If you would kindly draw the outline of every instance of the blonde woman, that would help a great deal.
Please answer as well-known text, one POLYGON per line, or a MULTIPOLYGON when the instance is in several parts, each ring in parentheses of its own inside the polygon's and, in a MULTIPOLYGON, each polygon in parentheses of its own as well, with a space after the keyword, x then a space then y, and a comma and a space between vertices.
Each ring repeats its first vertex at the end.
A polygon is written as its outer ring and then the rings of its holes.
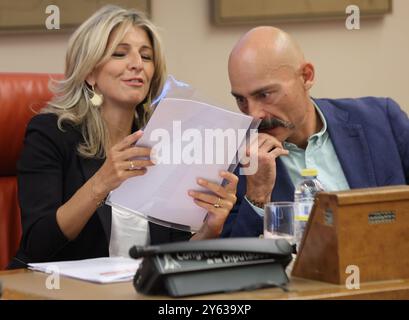
POLYGON ((189 193, 193 201, 210 212, 200 231, 193 235, 150 223, 136 216, 117 211, 102 203, 108 193, 129 178, 144 175, 153 164, 149 159, 151 149, 133 146, 143 133, 137 129, 144 125, 149 116, 148 105, 161 91, 165 77, 165 62, 155 26, 139 12, 106 5, 81 25, 70 38, 66 58, 65 80, 54 83, 55 97, 43 111, 32 119, 27 128, 24 149, 18 166, 19 176, 19 196, 22 215, 23 235, 19 252, 10 267, 16 267, 29 262, 81 259, 94 257, 126 255, 131 245, 138 244, 142 245, 184 240, 217 237, 220 233, 225 219, 236 201, 237 178, 231 173, 221 173, 230 182, 224 188, 207 181, 200 182, 210 191, 206 193, 189 193), (144 160, 129 160, 140 157, 144 160))

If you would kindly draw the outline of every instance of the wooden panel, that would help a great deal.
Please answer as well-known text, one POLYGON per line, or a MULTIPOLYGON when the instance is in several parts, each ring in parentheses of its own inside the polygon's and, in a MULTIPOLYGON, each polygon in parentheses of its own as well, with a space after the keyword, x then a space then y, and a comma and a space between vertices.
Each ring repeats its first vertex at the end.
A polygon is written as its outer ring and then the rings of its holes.
POLYGON ((321 0, 254 0, 250 1, 246 0, 213 0, 213 13, 214 21, 218 24, 232 24, 263 23, 272 23, 286 21, 293 21, 338 18, 346 16, 345 10, 348 5, 357 5, 360 9, 361 16, 378 16, 392 11, 392 4, 391 0, 339 0, 335 1, 321 0))
POLYGON ((393 201, 403 200, 408 198, 409 187, 405 185, 400 186, 395 186, 379 187, 371 190, 369 193, 367 189, 356 189, 345 191, 341 191, 336 193, 332 195, 336 201, 338 205, 343 205, 363 203, 373 203, 393 201))
POLYGON ((370 188, 358 191, 323 193, 319 193, 317 203, 312 212, 292 274, 300 277, 340 284, 344 284, 349 274, 345 273, 348 265, 355 265, 359 267, 361 282, 395 279, 400 278, 409 278, 409 258, 406 254, 409 250, 409 186, 397 186, 386 188, 370 188), (391 199, 399 199, 392 202, 391 199))
POLYGON ((297 258, 294 265, 292 274, 299 277, 333 283, 340 283, 339 274, 338 239, 335 227, 338 216, 336 209, 332 204, 333 199, 321 196, 314 206, 305 232, 299 249, 297 258), (326 222, 325 214, 328 207, 333 208, 335 212, 333 212, 335 220, 331 223, 326 222))
MULTIPOLYGON (((107 4, 111 4, 129 8, 136 8, 150 15, 150 0, 89 0, 85 1, 81 0, 26 0, 22 1, 8 0, 2 0, 0 3, 0 30, 35 30, 48 31, 44 23, 49 15, 45 12, 48 5, 57 5, 60 11, 60 24, 61 30, 73 28, 79 25, 101 7, 107 4)), ((56 30, 51 31, 56 32, 56 30)))
MULTIPOLYGON (((157 300, 162 299, 168 300, 173 298, 166 296, 148 296, 137 293, 130 282, 111 284, 96 284, 63 277, 60 282, 60 290, 50 290, 46 288, 45 283, 48 275, 41 273, 24 270, 9 272, 0 272, 0 281, 3 285, 3 294, 2 299, 72 299, 80 300, 117 299, 130 299, 134 300, 153 299, 157 300)), ((398 279, 391 281, 370 282, 362 284, 360 290, 349 290, 344 286, 292 277, 288 286, 288 293, 278 288, 270 288, 248 291, 187 297, 188 299, 215 300, 236 300, 255 299, 260 300, 283 299, 287 300, 300 299, 403 299, 409 299, 409 279, 398 279)))

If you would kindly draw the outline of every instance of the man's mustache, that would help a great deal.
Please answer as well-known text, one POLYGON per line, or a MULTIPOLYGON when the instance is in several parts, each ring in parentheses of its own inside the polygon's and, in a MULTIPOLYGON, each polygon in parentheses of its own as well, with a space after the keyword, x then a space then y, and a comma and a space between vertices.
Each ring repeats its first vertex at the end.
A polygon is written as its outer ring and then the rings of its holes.
POLYGON ((260 130, 266 130, 273 129, 277 127, 281 127, 291 129, 295 128, 294 124, 293 124, 290 122, 275 118, 267 118, 262 120, 258 128, 260 130))

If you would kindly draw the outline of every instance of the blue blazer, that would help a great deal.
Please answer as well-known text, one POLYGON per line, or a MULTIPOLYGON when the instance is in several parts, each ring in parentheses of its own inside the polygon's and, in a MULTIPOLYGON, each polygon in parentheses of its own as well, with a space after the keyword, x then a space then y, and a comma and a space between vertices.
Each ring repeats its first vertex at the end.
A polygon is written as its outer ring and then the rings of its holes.
MULTIPOLYGON (((409 119, 396 102, 388 98, 365 97, 357 99, 313 99, 324 115, 327 122, 329 134, 343 171, 351 189, 393 185, 409 184, 409 119)), ((237 196, 238 200, 227 219, 221 237, 257 237, 263 233, 263 220, 252 208, 244 198, 246 191, 246 176, 239 176, 239 182, 237 196)), ((293 201, 294 186, 282 161, 278 158, 276 162, 277 173, 276 180, 271 199, 273 201, 293 201)))

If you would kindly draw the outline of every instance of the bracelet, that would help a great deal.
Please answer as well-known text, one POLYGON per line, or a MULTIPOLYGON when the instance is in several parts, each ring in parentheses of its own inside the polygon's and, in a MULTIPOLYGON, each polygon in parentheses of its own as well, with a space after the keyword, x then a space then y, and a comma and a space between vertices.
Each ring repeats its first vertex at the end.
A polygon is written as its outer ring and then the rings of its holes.
POLYGON ((266 203, 264 202, 257 201, 253 200, 250 198, 246 196, 247 200, 253 205, 259 208, 264 209, 264 207, 266 203))
POLYGON ((96 200, 97 208, 101 207, 105 202, 106 198, 105 196, 103 199, 99 199, 95 191, 95 184, 96 182, 94 178, 91 183, 91 186, 92 198, 95 202, 96 200))

